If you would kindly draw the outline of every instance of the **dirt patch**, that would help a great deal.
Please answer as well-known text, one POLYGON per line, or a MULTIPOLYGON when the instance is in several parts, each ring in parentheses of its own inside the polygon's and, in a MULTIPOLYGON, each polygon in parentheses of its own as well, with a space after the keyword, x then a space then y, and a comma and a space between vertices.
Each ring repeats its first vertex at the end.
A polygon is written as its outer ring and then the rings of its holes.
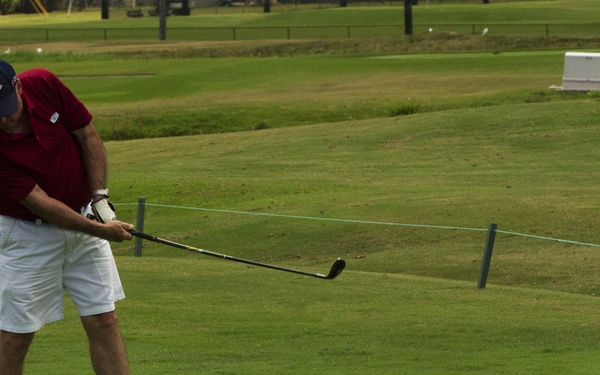
MULTIPOLYGON (((52 42, 21 44, 14 46, 10 46, 12 51, 23 50, 35 52, 38 48, 42 48, 45 53, 125 53, 148 52, 170 52, 186 50, 216 49, 242 47, 246 48, 253 47, 263 47, 279 45, 282 41, 217 41, 213 42, 209 41, 122 41, 118 42, 52 42)), ((294 43, 302 43, 300 40, 294 43)))
POLYGON ((9 46, 13 51, 24 50, 36 52, 39 47, 46 53, 106 54, 125 59, 239 57, 299 56, 304 55, 375 55, 417 53, 439 53, 465 51, 490 51, 494 53, 511 50, 570 49, 582 49, 600 44, 600 38, 511 37, 500 36, 488 37, 474 36, 440 32, 408 37, 401 37, 325 40, 290 40, 228 41, 106 41, 32 43, 9 46))
POLYGON ((157 74, 130 74, 108 75, 95 75, 91 74, 93 75, 62 75, 59 77, 64 78, 86 78, 84 79, 91 78, 119 78, 140 77, 152 77, 156 75, 157 74))

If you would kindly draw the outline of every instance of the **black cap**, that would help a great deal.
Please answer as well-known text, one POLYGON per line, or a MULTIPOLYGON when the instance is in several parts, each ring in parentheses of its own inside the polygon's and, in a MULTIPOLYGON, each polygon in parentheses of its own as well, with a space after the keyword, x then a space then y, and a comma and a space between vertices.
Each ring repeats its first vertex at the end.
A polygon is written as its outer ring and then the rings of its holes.
POLYGON ((16 74, 12 66, 7 62, 3 60, 0 60, 0 117, 5 117, 14 114, 18 108, 18 103, 16 91, 16 85, 17 79, 16 74))

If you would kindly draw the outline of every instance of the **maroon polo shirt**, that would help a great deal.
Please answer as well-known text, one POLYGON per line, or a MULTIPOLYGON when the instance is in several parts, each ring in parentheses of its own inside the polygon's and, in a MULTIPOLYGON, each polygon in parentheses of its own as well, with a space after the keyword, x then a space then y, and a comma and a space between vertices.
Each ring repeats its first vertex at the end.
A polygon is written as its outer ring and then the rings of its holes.
POLYGON ((20 203, 33 189, 37 183, 50 197, 60 201, 77 211, 91 200, 91 190, 78 143, 71 132, 82 128, 91 123, 92 117, 86 108, 56 76, 44 69, 33 69, 17 75, 22 85, 22 101, 32 129, 32 133, 24 134, 10 134, 0 130, 0 214, 21 219, 34 220, 38 218, 20 203))

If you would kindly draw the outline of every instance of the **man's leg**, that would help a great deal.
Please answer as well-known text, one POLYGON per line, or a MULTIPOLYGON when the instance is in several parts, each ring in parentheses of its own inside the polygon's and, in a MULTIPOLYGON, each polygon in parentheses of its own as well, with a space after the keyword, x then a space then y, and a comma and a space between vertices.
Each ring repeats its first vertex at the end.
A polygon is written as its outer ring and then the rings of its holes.
POLYGON ((34 333, 20 334, 4 331, 0 331, 0 374, 5 375, 20 375, 23 371, 24 360, 30 345, 34 337, 34 333))
POLYGON ((81 317, 82 322, 89 339, 90 354, 94 371, 99 375, 107 374, 116 375, 125 375, 129 374, 128 361, 124 345, 120 333, 116 313, 113 311, 106 313, 81 317))

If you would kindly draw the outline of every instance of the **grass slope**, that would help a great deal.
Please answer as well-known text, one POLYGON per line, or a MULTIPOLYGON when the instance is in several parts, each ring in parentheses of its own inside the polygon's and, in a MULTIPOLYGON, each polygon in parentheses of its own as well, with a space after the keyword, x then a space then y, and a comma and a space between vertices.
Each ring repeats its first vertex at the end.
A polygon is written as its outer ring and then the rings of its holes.
MULTIPOLYGON (((344 222, 238 215, 151 207, 148 212, 147 230, 216 249, 231 249, 236 255, 292 264, 325 266, 336 256, 346 256, 355 270, 392 272, 475 281, 487 224, 497 222, 502 230, 534 235, 595 243, 597 237, 593 225, 598 200, 595 193, 598 174, 594 165, 598 157, 595 128, 597 99, 563 102, 488 107, 356 122, 196 137, 107 143, 112 165, 111 180, 115 202, 135 202, 136 197, 145 196, 149 203, 258 213, 394 223, 473 228, 478 230, 435 230, 418 227, 373 226, 344 222)), ((503 235, 499 237, 492 280, 502 283, 595 294, 599 285, 588 271, 598 256, 594 249, 503 235)), ((132 218, 134 207, 123 207, 125 218, 132 218)))
POLYGON ((57 73, 89 107, 95 116, 94 121, 105 140, 213 133, 284 127, 358 119, 376 118, 434 111, 515 103, 567 101, 583 97, 573 93, 552 92, 547 88, 553 84, 561 84, 564 50, 527 52, 396 55, 372 56, 315 56, 213 59, 209 58, 130 60, 103 61, 94 59, 76 58, 71 61, 56 61, 52 58, 30 62, 14 62, 19 71, 42 65, 57 73))

